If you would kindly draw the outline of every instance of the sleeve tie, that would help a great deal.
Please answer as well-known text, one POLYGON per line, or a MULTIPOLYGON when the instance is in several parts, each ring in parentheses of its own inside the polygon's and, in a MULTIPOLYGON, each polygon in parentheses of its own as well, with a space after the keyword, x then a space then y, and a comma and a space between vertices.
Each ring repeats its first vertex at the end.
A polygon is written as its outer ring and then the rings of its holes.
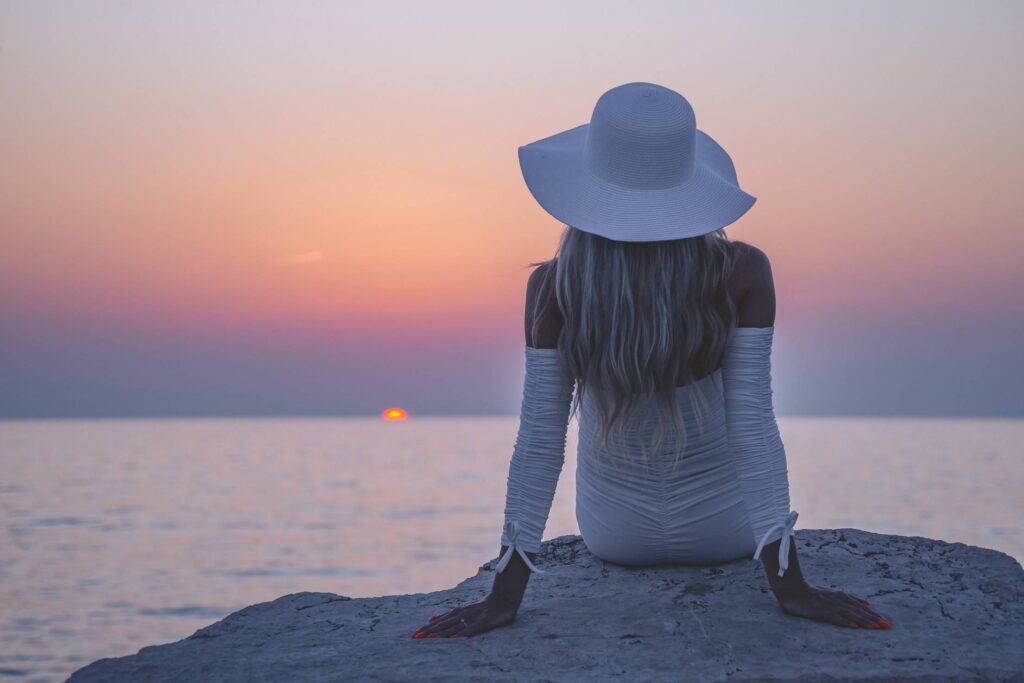
POLYGON ((513 552, 518 552, 526 564, 533 572, 546 573, 534 565, 526 554, 519 545, 519 526, 517 520, 507 520, 504 525, 504 532, 509 540, 509 544, 505 553, 500 559, 496 567, 497 572, 501 573, 505 568, 511 559, 513 552))
POLYGON ((798 511, 790 511, 784 522, 777 523, 767 530, 761 539, 754 554, 753 559, 759 559, 761 551, 767 540, 774 530, 778 528, 782 528, 782 533, 779 551, 779 569, 778 576, 783 576, 788 566, 789 547, 791 539, 795 536, 794 526, 798 517, 798 511))

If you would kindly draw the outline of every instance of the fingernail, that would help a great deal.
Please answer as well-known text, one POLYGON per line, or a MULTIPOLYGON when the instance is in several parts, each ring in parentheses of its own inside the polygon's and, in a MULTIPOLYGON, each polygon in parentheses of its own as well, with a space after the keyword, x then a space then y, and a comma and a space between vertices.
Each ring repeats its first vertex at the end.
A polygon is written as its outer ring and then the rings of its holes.
POLYGON ((888 619, 883 617, 880 622, 886 627, 884 628, 891 628, 891 623, 888 619))
POLYGON ((873 621, 869 621, 868 623, 870 628, 876 629, 880 627, 881 626, 877 623, 873 621))
POLYGON ((414 640, 415 639, 418 639, 423 637, 423 634, 417 632, 417 633, 413 635, 414 640))
POLYGON ((460 634, 456 634, 451 637, 456 638, 462 637, 460 635, 460 634))
POLYGON ((428 623, 432 623, 438 619, 438 616, 431 616, 428 623))
POLYGON ((432 633, 427 636, 429 638, 433 638, 438 637, 439 634, 437 633, 432 633))
POLYGON ((859 624, 857 622, 850 620, 849 623, 851 627, 855 628, 859 628, 859 624))

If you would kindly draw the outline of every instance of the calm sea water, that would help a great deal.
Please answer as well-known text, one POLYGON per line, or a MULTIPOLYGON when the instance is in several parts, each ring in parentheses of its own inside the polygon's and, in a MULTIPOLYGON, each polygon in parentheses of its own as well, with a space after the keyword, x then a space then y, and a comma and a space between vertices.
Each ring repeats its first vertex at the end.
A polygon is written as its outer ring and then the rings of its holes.
MULTIPOLYGON (((0 421, 0 506, 3 538, 0 547, 0 675, 28 680, 59 680, 96 658, 132 654, 145 645, 175 641, 243 606, 299 591, 330 591, 354 597, 430 591, 453 586, 498 554, 508 465, 519 417, 495 418, 420 418, 392 424, 371 419, 0 421)), ((1024 559, 1024 452, 1024 420, 779 418, 780 431, 787 449, 793 508, 801 512, 797 528, 855 527, 878 532, 919 535, 991 547, 1024 559)), ((564 469, 544 538, 578 532, 574 509, 576 422, 571 423, 564 469)))

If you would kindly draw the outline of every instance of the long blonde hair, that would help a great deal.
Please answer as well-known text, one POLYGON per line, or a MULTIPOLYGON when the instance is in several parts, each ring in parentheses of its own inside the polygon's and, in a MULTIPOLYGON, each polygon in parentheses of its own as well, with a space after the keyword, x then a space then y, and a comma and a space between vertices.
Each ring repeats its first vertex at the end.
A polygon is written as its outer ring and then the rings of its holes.
MULTIPOLYGON (((730 330, 736 324, 737 312, 728 284, 735 262, 735 252, 723 229, 695 237, 653 242, 629 242, 613 240, 566 225, 554 258, 529 265, 547 265, 534 300, 533 335, 536 339, 544 307, 552 302, 552 288, 563 322, 558 341, 559 362, 575 379, 577 388, 570 415, 578 415, 585 394, 591 397, 600 417, 597 425, 600 447, 606 447, 609 437, 621 439, 644 405, 654 400, 658 419, 653 449, 657 450, 667 437, 665 426, 671 424, 680 454, 686 437, 685 423, 676 399, 677 386, 689 386, 718 368, 730 330)), ((691 413, 700 421, 709 402, 702 392, 690 390, 691 413)))

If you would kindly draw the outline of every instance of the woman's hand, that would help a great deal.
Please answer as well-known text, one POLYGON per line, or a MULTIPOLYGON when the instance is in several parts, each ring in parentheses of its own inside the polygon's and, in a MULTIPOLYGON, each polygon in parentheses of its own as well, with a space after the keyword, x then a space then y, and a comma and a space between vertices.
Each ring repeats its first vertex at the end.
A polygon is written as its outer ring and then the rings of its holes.
POLYGON ((413 634, 412 638, 455 637, 468 637, 506 625, 514 621, 519 606, 492 594, 482 601, 459 607, 441 615, 432 617, 427 625, 416 630, 413 634))
POLYGON ((812 586, 808 583, 803 575, 795 541, 789 544, 788 567, 782 577, 778 576, 779 568, 778 553, 782 539, 778 539, 764 547, 763 563, 772 591, 785 613, 853 628, 865 627, 887 629, 892 627, 889 620, 870 609, 868 600, 837 590, 812 586))
POLYGON ((865 627, 887 629, 892 627, 889 620, 870 609, 868 601, 841 591, 813 586, 803 583, 800 587, 777 592, 776 596, 783 610, 787 613, 811 619, 853 628, 865 627))

